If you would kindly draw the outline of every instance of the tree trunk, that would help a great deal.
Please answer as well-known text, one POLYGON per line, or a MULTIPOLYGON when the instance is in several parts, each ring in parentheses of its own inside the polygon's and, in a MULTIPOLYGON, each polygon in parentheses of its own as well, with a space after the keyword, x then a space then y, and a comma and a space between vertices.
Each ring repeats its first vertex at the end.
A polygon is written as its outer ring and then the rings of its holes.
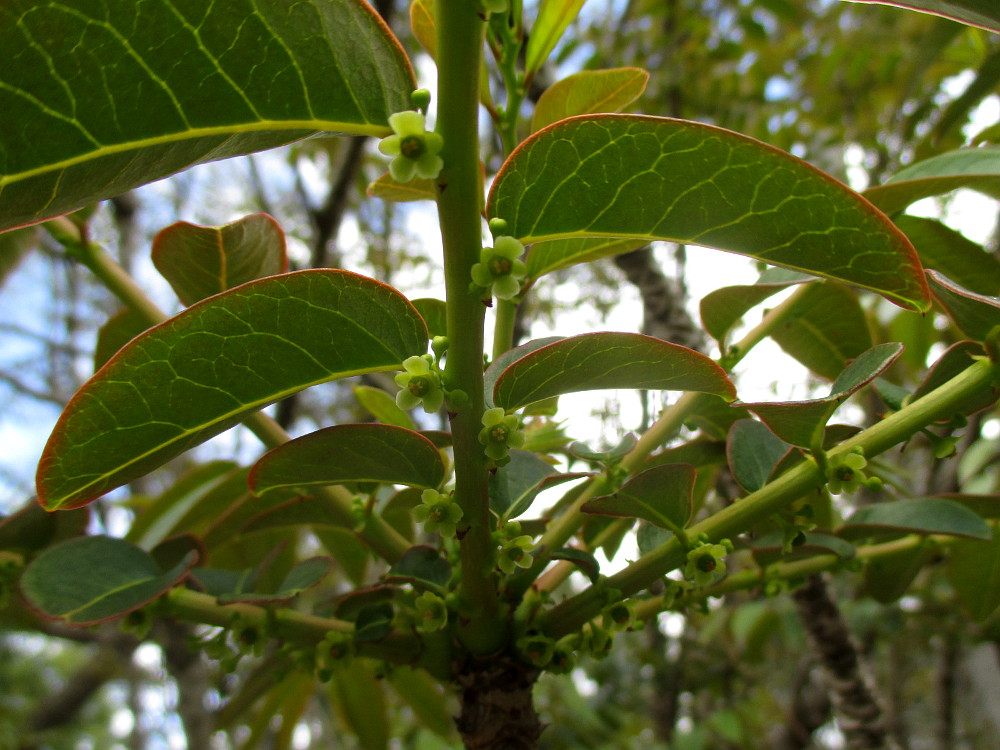
POLYGON ((466 750, 534 750, 543 727, 533 705, 532 690, 539 674, 537 670, 509 656, 501 655, 492 657, 467 660, 455 678, 461 689, 461 711, 456 723, 466 750))

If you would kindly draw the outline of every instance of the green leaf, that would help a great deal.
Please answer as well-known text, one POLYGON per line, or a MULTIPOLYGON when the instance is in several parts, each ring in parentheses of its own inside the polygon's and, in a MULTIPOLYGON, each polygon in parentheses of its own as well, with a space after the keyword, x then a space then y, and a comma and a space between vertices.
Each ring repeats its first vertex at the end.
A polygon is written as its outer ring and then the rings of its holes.
POLYGON ((566 547, 554 551, 549 557, 554 560, 563 560, 571 563, 587 576, 591 583, 596 585, 600 579, 600 567, 596 558, 591 554, 578 548, 566 547))
POLYGON ((792 445, 808 448, 812 447, 829 419, 844 400, 883 372, 897 359, 903 349, 898 343, 885 343, 873 347, 862 354, 844 370, 834 383, 828 396, 824 398, 793 402, 778 402, 738 403, 744 407, 757 414, 779 438, 792 445))
POLYGON ((937 271, 969 290, 980 294, 994 295, 1000 292, 1000 261, 980 245, 967 239, 962 234, 935 220, 907 215, 899 215, 894 222, 904 231, 914 244, 926 269, 937 271))
POLYGON ((699 391, 714 394, 731 401, 735 398, 735 389, 722 368, 709 358, 689 349, 641 334, 623 333, 593 333, 567 338, 545 346, 518 359, 500 374, 493 391, 494 403, 509 410, 564 393, 614 388, 699 391))
POLYGON ((270 604, 286 602, 305 591, 319 584, 333 570, 333 561, 326 557, 314 557, 297 563, 273 592, 248 592, 244 591, 220 594, 218 598, 221 604, 237 603, 270 604))
POLYGON ((390 602, 363 606, 355 621, 355 642, 360 643, 376 643, 386 638, 392 632, 392 623, 394 616, 394 609, 390 602))
POLYGON ((924 498, 866 505, 858 510, 836 531, 841 537, 853 539, 912 533, 925 534, 940 534, 987 540, 991 538, 990 528, 983 519, 961 504, 940 498, 924 498))
POLYGON ((7 550, 26 555, 69 538, 85 534, 90 521, 90 510, 85 508, 60 514, 46 513, 37 502, 31 501, 18 510, 0 518, 0 550, 7 550))
POLYGON ((737 325, 746 313, 760 303, 791 285, 814 280, 813 277, 781 269, 769 269, 755 284, 725 287, 712 291, 701 300, 699 310, 702 323, 707 333, 722 345, 732 328, 737 325))
POLYGON ((790 553, 786 554, 783 550, 783 533, 779 531, 765 535, 756 541, 752 551, 754 559, 759 566, 766 566, 779 561, 787 561, 827 554, 833 554, 844 560, 851 560, 855 555, 856 551, 853 545, 843 539, 829 534, 813 532, 803 533, 804 541, 794 547, 790 553))
POLYGON ((503 165, 490 190, 487 216, 505 219, 512 234, 525 243, 577 237, 627 238, 691 243, 743 254, 772 264, 832 278, 877 291, 903 307, 925 310, 929 297, 917 256, 906 237, 887 218, 854 192, 804 162, 759 141, 710 125, 637 115, 590 115, 568 119, 543 129, 521 144, 503 165))
POLYGON ((46 618, 62 620, 72 625, 85 626, 120 617, 153 601, 182 580, 196 560, 196 555, 189 555, 181 564, 163 573, 148 553, 123 540, 105 536, 86 536, 69 540, 45 550, 26 567, 20 581, 21 591, 30 606, 46 618))
POLYGON ((855 293, 842 285, 831 283, 811 284, 770 336, 787 353, 815 373, 830 380, 835 379, 842 371, 847 361, 856 358, 873 345, 866 316, 855 293))
POLYGON ((363 372, 399 369, 404 358, 425 352, 427 336, 423 321, 402 295, 384 284, 345 271, 311 270, 255 281, 203 301, 134 339, 80 389, 63 412, 43 453, 37 475, 39 501, 49 510, 80 506, 114 488, 143 475, 190 448, 230 428, 256 410, 312 385, 363 372))
POLYGON ((948 571, 950 581, 964 607, 976 622, 984 622, 1000 605, 1000 535, 994 526, 992 538, 988 541, 968 540, 958 540, 950 546, 950 557, 948 571))
POLYGON ((417 719, 425 726, 440 737, 450 741, 455 740, 454 720, 449 709, 448 697, 442 686, 425 671, 405 666, 395 665, 386 678, 402 699, 413 711, 417 719))
POLYGON ((935 555, 934 545, 921 545, 916 547, 879 555, 869 559, 865 567, 864 582, 865 591, 879 603, 887 604, 899 600, 922 569, 935 555))
POLYGON ((387 581, 391 583, 410 583, 420 588, 434 591, 440 593, 445 590, 452 574, 451 564, 435 548, 425 545, 418 545, 408 549, 398 561, 392 565, 387 575, 387 581))
POLYGON ((920 199, 943 194, 961 188, 970 188, 1000 200, 1000 146, 982 146, 984 147, 960 149, 935 156, 907 167, 894 175, 886 184, 865 190, 862 195, 887 214, 896 214, 920 199))
POLYGON ((294 498, 277 504, 249 518, 241 528, 242 533, 251 533, 272 529, 302 526, 317 529, 344 528, 344 516, 323 497, 306 496, 294 498))
POLYGON ((12 0, 0 6, 0 46, 7 60, 0 77, 0 230, 35 222, 123 192, 200 163, 274 147, 321 132, 387 135, 387 116, 410 107, 409 94, 415 87, 413 72, 401 47, 372 8, 360 0, 306 0, 290 5, 284 0, 233 0, 219 4, 136 3, 119 13, 85 0, 52 3, 12 0))
POLYGON ((410 430, 416 430, 415 425, 407 412, 399 408, 393 396, 380 388, 358 385, 352 388, 353 393, 360 405, 381 423, 400 427, 410 430))
POLYGON ((734 477, 746 491, 753 492, 763 487, 770 478, 775 468, 791 447, 760 422, 750 419, 741 419, 733 424, 730 429, 727 445, 729 464, 734 477))
POLYGON ((149 323, 142 314, 128 308, 124 308, 113 315, 99 329, 94 352, 94 371, 98 370, 131 340, 149 328, 149 323))
POLYGON ((499 377, 510 365, 529 354, 553 343, 564 340, 563 337, 555 336, 532 340, 508 350, 492 361, 484 373, 484 394, 486 408, 494 408, 494 388, 499 377))
MULTIPOLYGON (((985 356, 985 351, 979 343, 968 341, 960 341, 949 347, 932 366, 910 398, 911 402, 925 396, 971 366, 976 358, 985 356)), ((972 414, 993 404, 998 395, 993 388, 989 388, 972 394, 953 406, 953 414, 972 414)))
POLYGON ((530 76, 542 66, 563 35, 567 27, 579 13, 585 0, 541 0, 537 18, 531 28, 526 53, 525 70, 530 76))
POLYGON ((537 279, 544 275, 569 266, 629 252, 640 248, 648 244, 646 239, 634 240, 625 240, 610 238, 575 238, 550 240, 533 244, 526 255, 527 276, 532 279, 537 279))
POLYGON ((586 473, 574 473, 560 474, 551 465, 529 451, 514 449, 510 451, 510 462, 499 469, 489 477, 489 498, 490 508, 498 517, 501 522, 516 518, 528 510, 531 504, 540 492, 563 482, 588 476, 586 473))
POLYGON ((596 498, 585 503, 580 510, 586 513, 641 519, 668 530, 686 527, 692 512, 692 494, 696 473, 691 465, 675 464, 654 467, 635 475, 613 494, 596 498))
POLYGON ((405 184, 395 180, 389 173, 385 173, 368 185, 365 193, 369 196, 392 202, 412 202, 422 200, 437 200, 437 190, 433 180, 416 177, 405 184))
POLYGON ((626 67, 614 69, 581 71, 558 81, 544 91, 537 101, 531 122, 531 132, 535 131, 568 117, 587 114, 620 112, 642 95, 649 79, 649 73, 639 68, 626 67))
POLYGON ((331 699, 344 722, 357 737, 359 746, 364 750, 385 750, 389 747, 392 723, 390 719, 381 678, 376 675, 372 665, 367 659, 355 659, 348 664, 344 662, 335 662, 332 667, 332 675, 329 687, 331 699))
POLYGON ((446 303, 442 300, 431 298, 420 298, 412 300, 412 303, 426 323, 429 333, 429 337, 447 335, 447 325, 446 316, 447 312, 446 303))
POLYGON ((951 319, 964 334, 977 341, 984 341, 995 326, 1000 325, 1000 302, 994 297, 978 294, 964 289, 936 271, 929 271, 927 275, 932 291, 951 319))
POLYGON ((27 255, 38 246, 39 232, 37 228, 30 227, 0 234, 0 290, 27 255))
POLYGON ((200 226, 186 222, 177 222, 160 231, 153 240, 152 260, 160 274, 167 280, 182 303, 188 306, 203 299, 256 279, 285 272, 287 265, 284 232, 273 218, 265 214, 253 214, 221 227, 200 226))
POLYGON ((400 427, 371 423, 330 426, 290 441, 266 453, 251 469, 249 481, 252 491, 259 496, 280 488, 295 488, 363 481, 434 488, 444 480, 445 469, 440 453, 431 441, 416 432, 400 427))
POLYGON ((993 0, 849 0, 853 2, 873 3, 891 5, 941 16, 967 24, 981 27, 991 31, 1000 32, 1000 9, 993 0))

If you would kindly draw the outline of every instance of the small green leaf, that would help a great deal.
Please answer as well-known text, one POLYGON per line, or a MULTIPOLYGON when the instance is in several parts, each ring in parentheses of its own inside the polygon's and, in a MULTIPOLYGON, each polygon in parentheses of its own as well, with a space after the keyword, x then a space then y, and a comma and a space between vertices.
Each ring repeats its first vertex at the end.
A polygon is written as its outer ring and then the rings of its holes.
POLYGON ((90 625, 117 618, 148 604, 182 581, 196 560, 196 555, 189 555, 181 564, 166 572, 161 571, 149 554, 123 540, 105 536, 86 536, 69 540, 45 550, 26 567, 20 581, 21 590, 31 607, 47 618, 63 620, 69 624, 79 626, 90 625))
POLYGON ((684 527, 690 519, 692 508, 692 494, 695 477, 695 470, 691 465, 676 464, 655 467, 635 475, 614 494, 596 498, 585 503, 582 507, 583 512, 610 516, 642 519, 667 530, 684 527))
MULTIPOLYGON (((369 660, 356 658, 349 664, 342 662, 334 662, 329 688, 332 702, 339 708, 337 712, 357 738, 358 745, 364 750, 388 750, 393 723, 390 719, 381 678, 377 676, 369 660)), ((367 642, 382 640, 364 637, 356 637, 358 641, 367 642)))
POLYGON ((9 550, 25 555, 52 545, 64 540, 85 534, 90 520, 90 510, 85 508, 60 514, 46 513, 37 502, 31 501, 18 510, 0 518, 0 550, 9 550))
POLYGON ((539 492, 564 482, 589 475, 585 473, 574 473, 560 474, 551 465, 529 451, 513 449, 509 454, 511 460, 489 477, 489 496, 490 508, 502 522, 515 518, 526 512, 539 492))
POLYGON ((592 584, 597 584, 600 578, 600 567, 596 558, 591 554, 583 550, 575 548, 561 548, 553 552, 550 556, 551 559, 568 561, 574 565, 584 573, 592 584))
POLYGON ((1000 10, 993 0, 850 0, 854 2, 873 3, 891 5, 941 16, 996 32, 1000 32, 1000 10))
POLYGON ((925 534, 940 534, 987 540, 991 538, 990 528, 983 519, 961 504, 940 498, 924 498, 866 505, 858 510, 838 529, 838 536, 853 539, 912 533, 925 534))
POLYGON ((1000 535, 994 526, 990 541, 968 540, 959 540, 950 545, 950 557, 948 569, 949 579, 961 602, 975 621, 984 622, 1000 605, 1000 535))
MULTIPOLYGON (((931 367, 911 397, 911 402, 923 397, 961 373, 973 364, 976 358, 983 357, 986 352, 980 344, 970 341, 960 341, 949 347, 931 367)), ((994 389, 985 389, 979 392, 971 394, 953 407, 953 414, 972 414, 993 404, 998 396, 994 389)))
POLYGON ((407 705, 411 708, 419 721, 438 736, 449 741, 455 741, 455 731, 454 722, 449 706, 448 695, 441 685, 425 671, 404 666, 395 665, 386 678, 407 705))
POLYGON ((152 260, 160 274, 167 280, 182 303, 189 306, 205 298, 259 278, 283 273, 287 267, 287 262, 284 233, 275 220, 266 214, 253 214, 221 227, 200 226, 186 222, 177 222, 160 231, 153 240, 152 260))
POLYGON ((957 327, 965 334, 976 341, 984 341, 995 326, 1000 325, 1000 300, 994 297, 978 294, 964 289, 936 271, 928 271, 927 275, 933 293, 957 327))
POLYGON ((730 467, 734 477, 747 492, 754 492, 764 486, 770 478, 775 468, 791 447, 760 422, 750 419, 742 419, 732 425, 727 443, 727 451, 730 467))
POLYGON ((934 545, 920 545, 915 547, 873 557, 869 559, 865 567, 864 584, 865 591, 877 601, 886 604, 898 600, 906 591, 926 563, 930 561, 935 554, 934 545))
POLYGON ((837 408, 846 398, 876 378, 896 360, 902 351, 901 344, 887 343, 874 346, 865 352, 847 367, 832 385, 830 394, 825 398, 793 402, 776 402, 738 403, 744 407, 757 414, 779 438, 792 445, 808 448, 813 446, 817 437, 837 408))
POLYGON ((347 482, 373 482, 434 488, 443 481, 445 470, 439 451, 431 441, 416 432, 400 427, 371 423, 329 427, 290 441, 266 453, 252 468, 249 480, 252 491, 258 496, 280 488, 290 487, 303 488, 316 485, 341 484, 347 482))
POLYGON ((433 180, 417 177, 406 183, 401 183, 395 180, 389 173, 385 173, 367 186, 366 192, 368 196, 392 202, 412 202, 422 200, 437 200, 437 190, 433 180))
POLYGON ((747 312, 760 303, 791 285, 814 280, 812 276, 775 268, 761 275, 760 279, 753 285, 742 285, 720 288, 708 294, 701 300, 699 308, 701 320, 706 331, 722 345, 731 329, 736 326, 747 312), (772 272, 780 272, 780 276, 772 272))
POLYGON ((243 533, 252 533, 260 531, 301 526, 316 529, 343 528, 345 521, 343 515, 323 497, 297 497, 275 505, 249 518, 239 531, 243 533))
POLYGON ((595 333, 576 336, 552 343, 522 357, 505 369, 497 379, 493 394, 495 403, 509 410, 564 393, 614 388, 699 391, 714 394, 731 401, 735 398, 735 389, 722 368, 708 357, 681 346, 640 334, 624 333, 595 333))
POLYGON ((368 605, 362 608, 355 621, 355 642, 360 643, 376 643, 388 637, 392 630, 392 623, 394 616, 394 607, 389 603, 382 603, 368 605))
POLYGON ((876 206, 887 214, 896 214, 920 199, 947 193, 960 188, 968 188, 979 191, 989 196, 1000 199, 1000 146, 984 146, 953 151, 938 155, 904 168, 884 184, 864 191, 863 195, 876 206))
POLYGON ((873 345, 866 316, 855 293, 843 285, 832 283, 815 283, 806 289, 770 336, 787 353, 817 375, 832 380, 840 374, 846 362, 859 356, 873 345))
POLYGON ((532 74, 542 66, 563 35, 567 27, 579 13, 585 0, 541 0, 535 22, 531 28, 526 53, 525 69, 527 74, 532 74))
POLYGON ((9 62, 0 72, 0 230, 59 215, 204 162, 271 148, 321 132, 386 135, 388 115, 409 108, 409 94, 415 87, 413 71, 399 43, 369 4, 358 0, 233 0, 212 4, 137 3, 121 14, 85 0, 45 3, 28 0, 10 0, 0 5, 0 46, 9 62))
POLYGON ((363 372, 398 369, 405 358, 425 352, 427 336, 423 321, 402 295, 384 284, 344 271, 312 270, 259 280, 201 302, 134 339, 80 389, 61 416, 40 460, 37 478, 39 501, 49 510, 79 506, 150 471, 188 449, 228 429, 258 409, 312 385, 363 372))
POLYGON ((969 240, 962 234, 938 221, 904 214, 896 217, 895 222, 907 235, 913 243, 926 269, 937 271, 975 293, 990 295, 1000 293, 1000 260, 976 243, 969 240))
POLYGON ((421 588, 432 590, 439 593, 445 590, 452 574, 452 568, 448 560, 441 556, 437 549, 426 545, 418 545, 408 549, 403 555, 390 569, 386 580, 391 583, 410 583, 421 588))
POLYGON ((412 303, 426 323, 429 333, 429 337, 447 335, 447 321, 446 317, 447 311, 446 303, 442 300, 431 298, 420 298, 412 300, 412 303))
POLYGON ((223 604, 234 603, 270 604, 285 602, 319 584, 333 570, 333 561, 327 557, 314 557, 296 564, 279 585, 274 592, 242 592, 226 593, 219 596, 219 602, 223 604))
POLYGON ((149 324, 143 315, 128 308, 124 308, 113 315, 99 328, 94 354, 94 372, 98 370, 131 340, 149 328, 149 324))
POLYGON ((358 403, 377 420, 383 424, 396 426, 415 431, 416 427, 408 413, 398 407, 393 396, 380 388, 361 385, 356 385, 351 389, 358 403))
POLYGON ((754 559, 760 566, 770 565, 776 562, 793 560, 825 554, 835 554, 842 560, 850 560, 855 556, 856 550, 852 544, 840 538, 829 534, 814 532, 807 532, 803 534, 804 540, 793 548, 791 552, 787 554, 783 551, 783 533, 779 531, 762 536, 756 541, 752 551, 754 559))
POLYGON ((535 131, 568 117, 587 114, 620 112, 642 95, 649 79, 649 73, 639 68, 626 67, 606 70, 587 70, 570 75, 547 88, 538 99, 531 121, 531 132, 535 131))
POLYGON ((878 292, 903 307, 924 310, 928 307, 928 293, 917 255, 905 235, 867 201, 832 178, 801 161, 766 144, 720 128, 697 123, 645 116, 608 114, 573 117, 543 129, 522 143, 505 162, 491 187, 487 214, 507 221, 511 233, 526 244, 556 239, 591 237, 677 241, 743 254, 773 264, 835 279, 878 292))

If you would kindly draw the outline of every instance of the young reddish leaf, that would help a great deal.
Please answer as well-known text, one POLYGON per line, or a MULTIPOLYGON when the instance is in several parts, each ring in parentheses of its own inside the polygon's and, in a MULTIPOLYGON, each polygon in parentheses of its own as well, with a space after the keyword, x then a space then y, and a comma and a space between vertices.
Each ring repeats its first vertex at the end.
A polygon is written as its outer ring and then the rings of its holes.
POLYGON ((990 528, 981 517, 961 504, 941 498, 924 498, 892 502, 870 504, 858 509, 836 532, 843 538, 853 539, 913 533, 924 534, 938 534, 988 540, 992 538, 990 528))
POLYGON ((160 274, 167 280, 182 303, 188 306, 205 298, 259 278, 283 273, 287 267, 284 232, 273 218, 265 214, 254 214, 220 227, 201 226, 185 222, 177 222, 160 231, 153 240, 152 260, 160 274))
POLYGON ((832 385, 830 394, 825 398, 794 402, 778 402, 738 403, 757 414, 779 438, 795 446, 810 448, 840 404, 849 396, 876 378, 896 360, 902 351, 901 344, 887 343, 875 346, 865 352, 847 367, 832 385))
POLYGON ((531 132, 535 131, 568 117, 587 114, 620 112, 642 95, 649 79, 649 73, 639 68, 626 67, 606 70, 586 70, 571 75, 558 81, 544 91, 537 101, 531 122, 531 132))
POLYGON ((686 527, 692 512, 692 495, 696 473, 692 466, 683 464, 656 466, 635 475, 613 494, 596 498, 585 503, 581 508, 585 513, 642 519, 667 530, 686 527))
POLYGON ((993 297, 977 294, 964 289, 936 271, 928 271, 927 276, 934 295, 944 308, 948 315, 960 330, 975 341, 984 341, 995 326, 1000 325, 1000 301, 993 297))
POLYGON ((722 368, 711 359, 695 351, 651 337, 633 333, 592 333, 563 339, 542 347, 516 360, 498 376, 493 392, 493 402, 509 410, 565 393, 614 388, 698 391, 717 395, 729 401, 735 399, 735 389, 722 368))
POLYGON ((832 380, 840 374, 846 362, 859 356, 873 345, 866 316, 855 293, 845 286, 833 283, 814 283, 806 289, 770 336, 782 349, 817 375, 832 380))
POLYGON ((996 5, 995 0, 851 0, 852 2, 873 3, 891 5, 941 16, 996 32, 1000 32, 1000 6, 996 5))
POLYGON ((883 185, 870 188, 862 193, 865 197, 881 210, 890 215, 901 211, 911 204, 921 199, 943 194, 961 188, 969 188, 1000 199, 1000 146, 984 146, 953 151, 938 155, 904 168, 883 185))
POLYGON ((178 6, 161 2, 129 4, 128 12, 114 13, 84 0, 40 4, 34 0, 10 0, 0 5, 0 46, 7 58, 19 61, 0 68, 0 133, 6 134, 0 164, 0 230, 59 215, 204 162, 271 148, 320 132, 388 135, 387 116, 410 107, 409 95, 415 87, 413 71, 399 43, 370 5, 362 0, 235 0, 207 5, 178 6))
POLYGON ((491 188, 487 216, 505 219, 512 234, 525 243, 571 237, 607 237, 686 242, 742 254, 773 264, 828 277, 873 290, 906 308, 925 310, 928 306, 928 292, 917 255, 905 235, 867 201, 831 177, 788 154, 751 138, 709 125, 648 116, 611 114, 573 117, 543 129, 521 144, 504 164, 491 188))
POLYGON ((403 296, 385 284, 345 271, 313 270, 259 280, 201 302, 134 339, 80 389, 61 416, 44 451, 37 472, 39 501, 49 510, 79 506, 155 468, 188 449, 228 429, 258 409, 312 385, 363 372, 398 369, 405 358, 425 352, 428 333, 421 318, 403 296))
POLYGON ((163 572, 148 553, 123 540, 105 536, 87 536, 72 539, 45 550, 26 567, 20 581, 21 591, 31 607, 47 618, 60 619, 72 625, 85 626, 120 617, 153 601, 182 580, 198 557, 192 553, 171 570, 163 572))
POLYGON ((444 479, 445 469, 440 453, 431 441, 416 432, 400 427, 381 424, 366 423, 335 426, 314 432, 286 443, 266 453, 252 468, 249 480, 251 490, 259 496, 280 488, 300 488, 349 482, 374 482, 432 488, 439 486, 444 479))

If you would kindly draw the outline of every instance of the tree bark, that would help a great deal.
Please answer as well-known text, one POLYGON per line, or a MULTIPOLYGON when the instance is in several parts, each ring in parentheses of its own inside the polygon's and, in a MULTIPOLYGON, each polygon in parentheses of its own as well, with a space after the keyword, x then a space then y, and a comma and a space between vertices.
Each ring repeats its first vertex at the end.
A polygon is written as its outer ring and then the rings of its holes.
POLYGON ((537 670, 509 656, 499 655, 491 658, 475 659, 470 656, 456 676, 456 680, 461 690, 461 711, 456 723, 466 750, 535 750, 543 727, 533 704, 532 690, 539 674, 537 670))

